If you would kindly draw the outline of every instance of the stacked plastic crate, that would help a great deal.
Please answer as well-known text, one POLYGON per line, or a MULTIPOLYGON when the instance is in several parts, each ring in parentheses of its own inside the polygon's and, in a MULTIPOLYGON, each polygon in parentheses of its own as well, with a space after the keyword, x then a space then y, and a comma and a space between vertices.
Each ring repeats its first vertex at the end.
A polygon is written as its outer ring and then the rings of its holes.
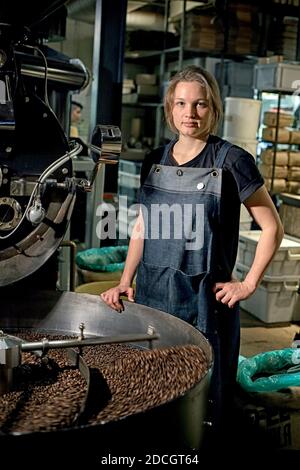
MULTIPOLYGON (((299 286, 300 274, 300 243, 291 237, 286 235, 282 241, 277 253, 268 267, 259 286, 252 296, 247 299, 240 302, 242 308, 264 322, 268 323, 296 321, 300 320, 299 286)), ((236 266, 234 274, 240 280, 244 279, 253 262, 257 245, 261 231, 241 231, 239 235, 239 246, 236 266)))

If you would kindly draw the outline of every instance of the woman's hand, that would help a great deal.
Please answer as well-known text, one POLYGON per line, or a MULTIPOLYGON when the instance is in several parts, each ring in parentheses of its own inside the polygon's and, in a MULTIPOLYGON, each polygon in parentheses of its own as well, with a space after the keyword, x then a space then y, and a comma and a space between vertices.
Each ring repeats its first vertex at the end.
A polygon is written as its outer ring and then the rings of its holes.
POLYGON ((120 297, 123 294, 127 296, 128 300, 129 301, 134 302, 134 290, 131 286, 131 285, 120 284, 115 287, 109 289, 101 294, 100 296, 105 303, 109 306, 115 310, 120 313, 124 310, 124 305, 120 297))
POLYGON ((255 287, 250 285, 246 280, 242 281, 242 282, 235 279, 230 280, 232 281, 226 282, 219 282, 214 285, 213 290, 217 301, 222 303, 228 305, 228 307, 233 308, 238 301, 243 300, 251 296, 255 290, 255 287))

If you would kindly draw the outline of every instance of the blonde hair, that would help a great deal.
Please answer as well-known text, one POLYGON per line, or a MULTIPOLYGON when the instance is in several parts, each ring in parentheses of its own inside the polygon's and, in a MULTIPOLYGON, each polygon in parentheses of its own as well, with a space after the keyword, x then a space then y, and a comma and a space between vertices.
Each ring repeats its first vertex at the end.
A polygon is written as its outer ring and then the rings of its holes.
POLYGON ((200 67, 191 65, 181 71, 177 72, 170 82, 164 98, 164 110, 166 121, 169 127, 174 133, 178 133, 173 121, 172 111, 173 111, 175 88, 179 82, 191 82, 196 81, 206 90, 206 99, 208 100, 209 114, 207 123, 202 130, 202 135, 207 135, 211 133, 215 133, 217 130, 219 122, 223 114, 223 107, 218 84, 212 74, 200 67))

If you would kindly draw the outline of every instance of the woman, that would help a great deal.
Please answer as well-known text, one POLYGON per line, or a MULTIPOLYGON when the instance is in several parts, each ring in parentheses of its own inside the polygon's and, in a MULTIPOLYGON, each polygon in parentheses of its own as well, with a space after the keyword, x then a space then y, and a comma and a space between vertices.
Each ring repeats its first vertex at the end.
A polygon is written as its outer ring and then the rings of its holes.
POLYGON ((136 302, 167 312, 189 322, 206 335, 214 349, 215 361, 212 381, 213 413, 215 424, 221 419, 222 413, 227 407, 226 400, 230 400, 235 380, 239 350, 239 336, 240 332, 238 302, 249 297, 258 286, 283 237, 283 229, 276 210, 251 155, 239 147, 234 146, 214 135, 222 114, 222 104, 217 84, 213 76, 203 69, 195 66, 190 66, 173 76, 164 99, 165 114, 168 125, 177 137, 164 147, 152 151, 144 162, 141 175, 141 212, 133 230, 124 271, 119 286, 102 293, 101 297, 111 308, 120 311, 124 308, 119 296, 125 293, 130 301, 134 300, 132 282, 137 269, 136 290, 136 302), (262 231, 258 244, 254 261, 244 280, 240 283, 231 277, 237 255, 240 207, 240 203, 244 204, 262 231))
POLYGON ((70 137, 79 137, 79 133, 78 126, 80 122, 83 108, 82 104, 78 102, 72 101, 71 106, 71 120, 70 133, 70 137))

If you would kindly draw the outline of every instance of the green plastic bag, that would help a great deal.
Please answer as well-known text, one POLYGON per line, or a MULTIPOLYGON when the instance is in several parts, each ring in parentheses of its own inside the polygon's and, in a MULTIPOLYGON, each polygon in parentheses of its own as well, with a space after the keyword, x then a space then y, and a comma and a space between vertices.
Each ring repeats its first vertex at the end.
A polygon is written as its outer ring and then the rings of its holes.
POLYGON ((287 349, 277 350, 266 352, 247 358, 240 356, 237 375, 237 381, 243 389, 249 392, 270 392, 294 386, 300 386, 300 348, 285 348, 287 349))
POLYGON ((77 253, 76 258, 76 264, 82 269, 98 272, 111 272, 122 271, 124 268, 126 258, 128 250, 128 245, 124 246, 118 246, 98 248, 93 248, 81 251, 77 253))

